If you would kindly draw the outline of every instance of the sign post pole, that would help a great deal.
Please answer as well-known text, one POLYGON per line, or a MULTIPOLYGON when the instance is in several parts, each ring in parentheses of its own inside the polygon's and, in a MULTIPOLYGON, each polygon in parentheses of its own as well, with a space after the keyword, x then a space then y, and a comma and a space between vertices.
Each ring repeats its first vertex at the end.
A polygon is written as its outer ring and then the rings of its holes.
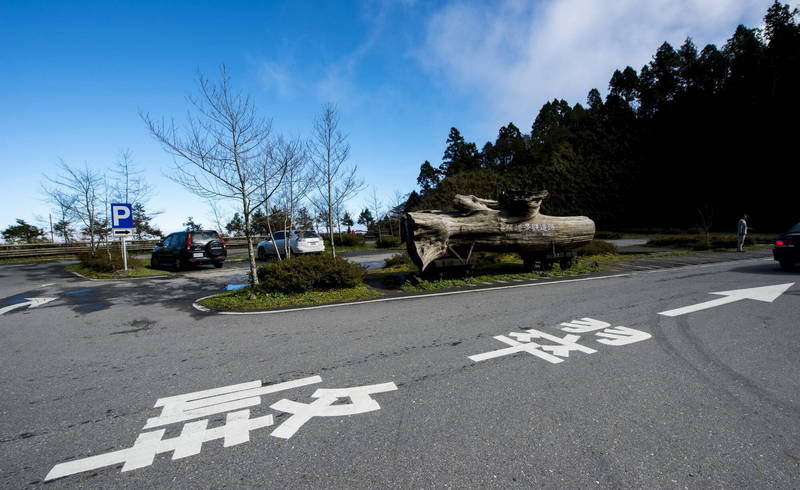
POLYGON ((121 236, 120 238, 122 246, 122 253, 124 266, 124 270, 127 271, 128 270, 127 251, 127 241, 125 238, 125 236, 121 236))

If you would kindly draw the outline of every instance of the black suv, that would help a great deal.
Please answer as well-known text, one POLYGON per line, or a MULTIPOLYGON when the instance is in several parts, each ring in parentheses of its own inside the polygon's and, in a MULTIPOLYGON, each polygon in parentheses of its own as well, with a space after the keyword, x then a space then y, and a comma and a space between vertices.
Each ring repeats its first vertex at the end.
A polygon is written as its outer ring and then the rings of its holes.
POLYGON ((172 233, 166 237, 154 247, 151 257, 151 268, 167 266, 177 271, 186 268, 191 265, 212 264, 217 268, 221 268, 227 255, 227 247, 224 241, 216 231, 210 230, 201 231, 187 231, 172 233))

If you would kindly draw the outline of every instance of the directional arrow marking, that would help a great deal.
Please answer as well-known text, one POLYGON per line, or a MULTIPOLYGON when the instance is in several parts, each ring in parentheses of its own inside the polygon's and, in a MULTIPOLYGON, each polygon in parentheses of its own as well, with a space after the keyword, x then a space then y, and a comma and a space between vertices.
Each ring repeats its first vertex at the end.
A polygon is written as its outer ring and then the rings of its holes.
POLYGON ((15 309, 25 307, 34 308, 38 307, 55 300, 58 298, 42 297, 38 297, 34 298, 24 298, 28 301, 21 303, 19 303, 7 306, 0 309, 0 315, 4 314, 15 309))
POLYGON ((743 289, 708 293, 723 296, 722 298, 659 313, 661 315, 673 317, 711 308, 727 304, 746 299, 756 300, 771 303, 787 290, 796 283, 787 283, 776 285, 743 289))

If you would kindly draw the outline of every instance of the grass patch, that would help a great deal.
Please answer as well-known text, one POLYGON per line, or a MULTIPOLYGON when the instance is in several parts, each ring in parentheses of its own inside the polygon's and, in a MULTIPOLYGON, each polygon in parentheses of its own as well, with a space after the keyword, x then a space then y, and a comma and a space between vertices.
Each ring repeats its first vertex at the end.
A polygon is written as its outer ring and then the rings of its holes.
POLYGON ((58 256, 48 256, 32 257, 10 258, 0 258, 0 265, 20 264, 25 263, 34 263, 55 261, 70 260, 75 260, 75 255, 60 255, 58 256))
MULTIPOLYGON (((643 258, 676 257, 701 253, 714 253, 688 250, 676 250, 666 252, 633 254, 604 254, 579 257, 573 266, 563 271, 556 262, 550 271, 523 271, 523 261, 515 254, 486 254, 476 268, 473 276, 435 280, 415 279, 417 270, 403 254, 390 258, 386 267, 370 271, 366 276, 366 282, 382 290, 416 293, 463 287, 491 281, 510 281, 516 279, 528 280, 534 279, 573 276, 600 272, 615 265, 633 262, 643 258)), ((256 292, 255 299, 250 299, 250 288, 223 293, 200 301, 201 305, 215 310, 232 311, 262 310, 286 307, 298 307, 340 302, 358 301, 383 296, 382 292, 366 284, 362 284, 354 288, 325 291, 312 291, 294 294, 256 292)))
POLYGON ((147 267, 130 269, 127 271, 105 272, 98 272, 85 267, 80 264, 70 264, 65 266, 66 272, 76 272, 90 279, 122 279, 139 277, 158 276, 170 275, 170 272, 154 269, 147 267))
POLYGON ((225 262, 240 262, 249 261, 249 257, 246 255, 242 256, 230 256, 226 257, 225 262))
MULTIPOLYGON (((352 246, 338 245, 336 246, 336 250, 337 254, 343 252, 352 252, 369 251, 384 252, 392 250, 404 250, 404 247, 402 246, 393 247, 388 249, 384 248, 379 248, 376 246, 376 242, 367 242, 363 245, 352 246)), ((326 242, 325 246, 326 248, 326 253, 330 253, 330 245, 326 242)))
POLYGON ((550 271, 537 271, 527 272, 523 270, 523 264, 521 259, 515 255, 509 254, 499 254, 496 262, 477 266, 473 276, 459 278, 432 280, 406 281, 399 288, 406 292, 418 292, 461 287, 491 281, 507 281, 517 279, 528 280, 533 279, 557 277, 594 273, 601 271, 601 267, 595 259, 608 256, 589 256, 581 258, 570 268, 561 270, 557 263, 550 271))
MULTIPOLYGON (((699 251, 708 250, 719 250, 736 249, 737 235, 727 234, 713 233, 708 236, 687 234, 679 235, 662 235, 653 237, 648 240, 647 246, 674 248, 685 248, 699 251)), ((774 239, 773 235, 756 234, 746 236, 745 243, 746 248, 761 245, 771 244, 774 239)))
POLYGON ((405 264, 401 263, 390 266, 386 266, 371 272, 367 275, 381 275, 403 273, 407 273, 416 272, 417 268, 412 264, 405 264))
POLYGON ((263 310, 286 307, 296 307, 371 299, 382 295, 382 293, 364 284, 351 288, 326 291, 310 291, 293 294, 287 294, 276 292, 267 293, 256 290, 254 299, 250 298, 252 291, 249 287, 220 294, 202 300, 198 303, 210 309, 221 311, 240 311, 263 310))

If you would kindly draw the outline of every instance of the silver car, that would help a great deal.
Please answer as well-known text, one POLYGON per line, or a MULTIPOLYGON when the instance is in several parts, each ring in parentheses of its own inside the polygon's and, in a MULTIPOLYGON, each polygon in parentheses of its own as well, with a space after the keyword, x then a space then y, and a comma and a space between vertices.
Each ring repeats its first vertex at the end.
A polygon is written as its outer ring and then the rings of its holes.
POLYGON ((272 236, 273 240, 269 238, 258 243, 257 246, 257 256, 259 260, 265 260, 270 256, 276 256, 276 248, 280 252, 281 256, 285 256, 285 250, 290 246, 292 254, 321 253, 325 250, 324 242, 321 236, 314 231, 304 230, 285 231, 274 232, 272 236))

